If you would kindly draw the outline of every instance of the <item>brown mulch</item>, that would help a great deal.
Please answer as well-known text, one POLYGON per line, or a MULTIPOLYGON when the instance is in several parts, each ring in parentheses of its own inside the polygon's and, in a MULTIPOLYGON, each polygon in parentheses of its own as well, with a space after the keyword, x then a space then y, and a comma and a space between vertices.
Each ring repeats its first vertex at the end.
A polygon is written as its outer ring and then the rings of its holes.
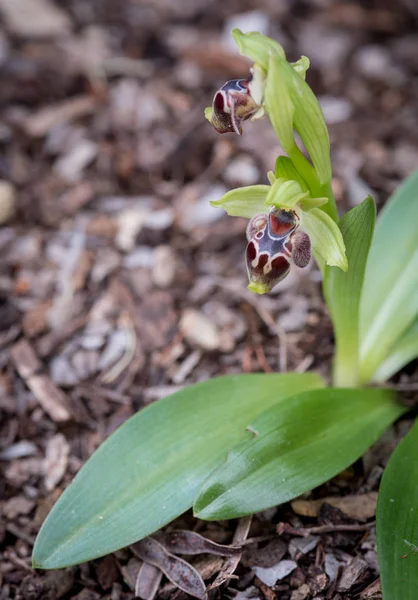
MULTIPOLYGON (((418 13, 414 0, 324 1, 118 0, 0 0, 0 515, 0 599, 133 599, 136 587, 142 598, 181 599, 186 595, 131 548, 87 564, 60 571, 33 572, 30 554, 38 529, 55 500, 89 456, 114 429, 141 407, 190 383, 227 373, 313 369, 328 378, 333 345, 332 330, 322 299, 316 266, 294 271, 271 295, 258 298, 246 291, 244 220, 227 218, 208 203, 231 188, 264 181, 279 152, 268 122, 246 124, 243 136, 217 136, 202 115, 215 90, 227 79, 245 76, 248 63, 231 49, 229 33, 233 26, 261 29, 281 42, 293 61, 303 53, 311 58, 309 81, 322 102, 331 133, 336 197, 342 212, 372 192, 380 207, 403 178, 418 165, 418 13)), ((211 598, 306 600, 381 599, 376 551, 374 521, 375 497, 383 467, 403 429, 400 424, 351 469, 300 501, 261 513, 249 521, 214 523, 197 522, 188 513, 167 529, 194 531, 218 544, 243 546, 239 557, 202 553, 190 559, 207 584, 225 582, 209 591, 211 598)), ((414 363, 399 378, 413 399, 418 372, 414 363)))

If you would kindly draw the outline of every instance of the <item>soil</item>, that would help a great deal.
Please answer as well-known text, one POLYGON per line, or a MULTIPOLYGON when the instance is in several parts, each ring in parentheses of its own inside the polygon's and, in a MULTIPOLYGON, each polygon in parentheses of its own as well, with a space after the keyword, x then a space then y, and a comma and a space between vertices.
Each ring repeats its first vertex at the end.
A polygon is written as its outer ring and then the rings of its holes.
MULTIPOLYGON (((320 98, 330 130, 335 193, 341 214, 371 193, 380 208, 403 178, 418 166, 418 10, 414 0, 333 1, 221 0, 0 0, 0 402, 0 599, 128 600, 137 592, 145 600, 187 597, 149 564, 145 550, 125 549, 90 563, 60 571, 36 572, 31 568, 31 551, 38 529, 55 500, 99 444, 137 409, 182 387, 224 373, 314 370, 329 379, 333 342, 331 324, 322 299, 318 268, 295 269, 272 294, 257 298, 246 290, 244 219, 230 219, 208 204, 233 187, 264 182, 280 150, 267 122, 245 123, 243 136, 217 135, 202 115, 216 90, 228 79, 247 76, 248 62, 234 52, 229 31, 235 26, 260 30, 282 42, 291 61, 306 53, 312 61, 307 80, 320 98)), ((212 587, 209 598, 305 600, 381 599, 374 527, 376 492, 385 462, 409 423, 404 422, 391 429, 366 456, 347 471, 299 501, 255 515, 251 521, 204 523, 185 515, 167 530, 196 531, 205 538, 226 545, 239 539, 244 550, 237 559, 205 553, 189 559, 212 587)), ((396 378, 414 401, 418 370, 415 362, 396 378)))

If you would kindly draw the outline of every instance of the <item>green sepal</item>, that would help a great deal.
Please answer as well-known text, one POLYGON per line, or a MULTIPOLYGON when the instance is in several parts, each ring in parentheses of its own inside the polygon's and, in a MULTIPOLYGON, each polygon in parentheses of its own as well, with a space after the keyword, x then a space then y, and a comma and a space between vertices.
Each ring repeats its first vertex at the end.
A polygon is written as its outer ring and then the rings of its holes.
POLYGON ((313 249, 320 265, 324 263, 330 266, 338 266, 342 271, 347 271, 348 267, 344 241, 340 230, 338 226, 332 218, 319 208, 313 208, 312 210, 302 213, 302 220, 301 229, 305 231, 310 237, 313 249))
POLYGON ((223 208, 229 216, 237 216, 250 219, 258 214, 268 212, 265 203, 266 198, 271 188, 267 185, 256 185, 233 189, 226 193, 220 200, 211 202, 211 205, 218 208, 223 208))
POLYGON ((281 45, 270 38, 263 35, 257 32, 244 33, 240 30, 236 28, 231 32, 241 54, 251 59, 255 63, 259 65, 266 71, 268 70, 269 62, 269 56, 273 54, 277 55, 284 59, 285 57, 285 53, 281 45))
POLYGON ((310 66, 310 61, 308 57, 302 55, 300 59, 296 62, 290 63, 293 68, 304 81, 306 78, 306 73, 310 66))

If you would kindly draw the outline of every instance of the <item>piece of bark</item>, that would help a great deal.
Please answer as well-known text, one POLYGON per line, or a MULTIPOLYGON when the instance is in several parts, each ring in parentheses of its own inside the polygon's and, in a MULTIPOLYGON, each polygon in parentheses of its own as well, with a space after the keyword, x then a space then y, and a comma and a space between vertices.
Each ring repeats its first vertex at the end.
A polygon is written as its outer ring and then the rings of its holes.
POLYGON ((296 500, 291 503, 292 508, 296 514, 309 517, 318 517, 321 508, 324 504, 328 504, 339 509, 339 510, 352 519, 363 522, 374 517, 376 510, 377 492, 371 492, 366 494, 353 495, 342 497, 327 497, 316 500, 296 500))
POLYGON ((358 581, 364 574, 367 570, 368 566, 367 562, 362 559, 358 557, 354 557, 350 563, 344 568, 341 578, 337 587, 338 591, 343 592, 348 592, 358 581))
POLYGON ((91 96, 84 95, 71 98, 51 106, 45 107, 27 117, 22 124, 25 133, 31 137, 38 138, 45 136, 54 126, 88 116, 95 112, 97 105, 96 100, 91 96))
POLYGON ((11 357, 16 369, 43 409, 55 422, 63 422, 69 420, 71 416, 68 406, 69 402, 66 395, 58 388, 55 385, 47 375, 43 374, 38 374, 42 367, 42 364, 36 355, 34 350, 27 340, 23 339, 15 344, 11 350, 11 357))

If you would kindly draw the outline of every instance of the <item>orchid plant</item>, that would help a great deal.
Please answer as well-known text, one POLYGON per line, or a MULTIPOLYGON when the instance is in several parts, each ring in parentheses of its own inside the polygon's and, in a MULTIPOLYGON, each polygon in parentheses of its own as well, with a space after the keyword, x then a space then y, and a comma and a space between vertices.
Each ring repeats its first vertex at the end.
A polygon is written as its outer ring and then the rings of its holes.
MULTIPOLYGON (((246 258, 250 290, 260 294, 268 293, 295 265, 305 268, 313 254, 322 273, 324 295, 334 326, 336 348, 330 388, 316 373, 246 374, 220 377, 190 386, 139 411, 123 425, 95 452, 56 504, 41 529, 34 548, 33 563, 36 568, 58 568, 96 558, 147 537, 191 507, 198 518, 211 520, 237 518, 286 502, 322 484, 356 461, 406 409, 393 387, 384 382, 418 356, 418 174, 413 175, 395 193, 380 214, 375 227, 375 202, 369 197, 339 219, 331 185, 330 139, 319 103, 305 79, 310 62, 305 56, 293 64, 287 61, 283 48, 276 42, 257 33, 233 31, 240 52, 255 61, 247 79, 228 81, 215 95, 206 117, 220 133, 242 133, 243 121, 268 116, 284 153, 277 158, 274 172, 268 173, 268 183, 232 190, 213 204, 224 208, 229 215, 248 218, 246 258)), ((378 547, 384 600, 415 600, 418 581, 418 427, 416 424, 394 453, 383 476, 377 512, 378 547)))

